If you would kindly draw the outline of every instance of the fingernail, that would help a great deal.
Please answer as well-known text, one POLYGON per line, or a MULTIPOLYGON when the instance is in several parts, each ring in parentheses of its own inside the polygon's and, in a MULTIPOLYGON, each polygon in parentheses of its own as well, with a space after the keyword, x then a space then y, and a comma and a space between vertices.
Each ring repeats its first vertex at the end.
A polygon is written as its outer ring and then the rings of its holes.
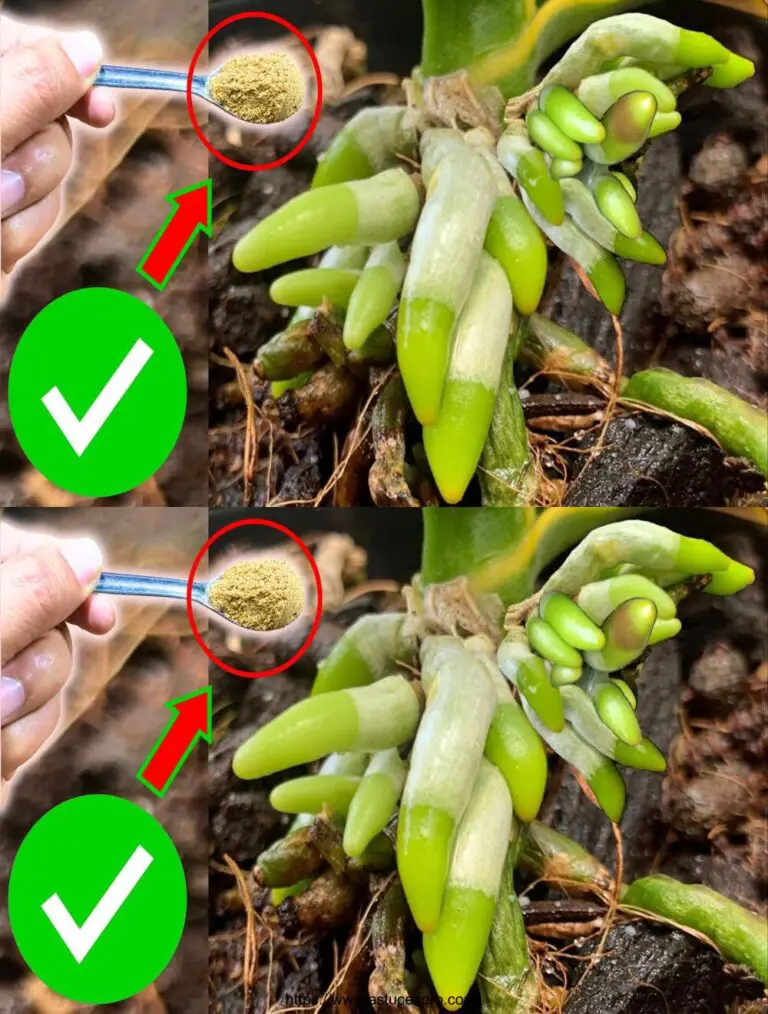
POLYGON ((88 538, 83 538, 62 542, 59 547, 59 551, 71 568, 83 587, 91 588, 97 581, 102 569, 102 553, 96 542, 88 538))
POLYGON ((61 44, 62 48, 82 77, 89 81, 94 78, 101 65, 103 57, 102 47, 99 40, 93 33, 84 31, 61 36, 61 44))
POLYGON ((23 685, 14 679, 7 677, 0 677, 0 724, 4 725, 16 714, 20 711, 25 702, 25 693, 23 685))
POLYGON ((20 203, 25 195, 25 184, 22 176, 18 172, 2 169, 0 173, 0 211, 4 219, 20 203))

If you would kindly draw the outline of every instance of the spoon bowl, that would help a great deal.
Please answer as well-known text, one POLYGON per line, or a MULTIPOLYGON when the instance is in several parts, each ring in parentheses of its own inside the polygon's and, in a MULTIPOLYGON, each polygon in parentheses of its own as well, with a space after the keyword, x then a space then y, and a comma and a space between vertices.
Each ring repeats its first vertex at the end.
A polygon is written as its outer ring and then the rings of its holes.
MULTIPOLYGON (((103 572, 94 589, 94 593, 101 593, 156 598, 186 600, 187 592, 187 580, 180 578, 110 572, 103 572)), ((218 575, 209 581, 196 581, 192 582, 191 599, 197 604, 203 606, 229 623, 251 633, 259 633, 236 622, 212 605, 209 596, 210 591, 219 579, 218 575)))

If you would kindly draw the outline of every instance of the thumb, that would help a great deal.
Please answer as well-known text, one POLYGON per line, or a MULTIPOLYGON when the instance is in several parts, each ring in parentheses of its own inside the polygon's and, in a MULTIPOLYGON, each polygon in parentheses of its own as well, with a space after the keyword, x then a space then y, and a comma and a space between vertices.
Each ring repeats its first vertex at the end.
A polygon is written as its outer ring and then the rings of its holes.
POLYGON ((85 600, 93 589, 102 569, 102 554, 97 544, 90 538, 66 540, 12 556, 0 565, 0 664, 5 664, 22 650, 69 617, 85 600))
POLYGON ((101 43, 92 32, 74 32, 45 36, 4 53, 0 65, 0 153, 3 157, 69 110, 88 90, 100 68, 103 57, 101 43))

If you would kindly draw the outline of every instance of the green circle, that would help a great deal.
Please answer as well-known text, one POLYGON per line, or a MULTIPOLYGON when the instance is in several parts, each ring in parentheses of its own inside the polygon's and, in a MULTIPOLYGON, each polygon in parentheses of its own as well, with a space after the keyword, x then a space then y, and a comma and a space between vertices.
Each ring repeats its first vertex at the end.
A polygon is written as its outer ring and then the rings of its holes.
POLYGON ((184 871, 176 847, 162 826, 148 812, 130 801, 109 795, 86 795, 66 801, 45 814, 26 835, 14 860, 9 883, 9 920, 20 953, 34 974, 56 993, 82 1004, 111 1004, 135 995, 155 980, 170 962, 178 945, 186 919, 187 893, 184 871), (42 906, 57 906, 53 919, 42 906), (127 886, 118 891, 124 876, 127 886), (110 889, 118 896, 111 901, 110 889))
POLYGON ((175 337, 158 314, 138 297, 110 288, 86 288, 63 295, 44 308, 27 327, 12 358, 9 380, 9 411, 17 439, 33 466, 56 486, 81 496, 100 497, 116 495, 139 486, 160 468, 173 449, 182 426, 186 409, 187 389, 184 365, 175 337), (43 399, 57 406, 59 422, 43 399), (109 395, 114 387, 120 388, 114 398, 109 395), (127 384, 119 381, 127 373, 127 384))

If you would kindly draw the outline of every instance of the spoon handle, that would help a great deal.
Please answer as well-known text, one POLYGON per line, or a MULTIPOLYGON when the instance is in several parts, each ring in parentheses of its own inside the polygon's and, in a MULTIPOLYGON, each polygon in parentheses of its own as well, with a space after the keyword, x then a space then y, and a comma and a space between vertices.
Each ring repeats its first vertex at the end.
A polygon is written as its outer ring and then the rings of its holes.
MULTIPOLYGON (((93 591, 102 593, 181 599, 186 599, 187 579, 144 575, 103 572, 93 591)), ((192 584, 192 599, 207 605, 206 582, 197 581, 192 584)))
MULTIPOLYGON (((103 65, 94 81, 94 85, 122 88, 185 92, 187 85, 187 73, 182 71, 103 65)), ((192 77, 192 90, 194 94, 207 98, 205 75, 197 74, 192 77)))

